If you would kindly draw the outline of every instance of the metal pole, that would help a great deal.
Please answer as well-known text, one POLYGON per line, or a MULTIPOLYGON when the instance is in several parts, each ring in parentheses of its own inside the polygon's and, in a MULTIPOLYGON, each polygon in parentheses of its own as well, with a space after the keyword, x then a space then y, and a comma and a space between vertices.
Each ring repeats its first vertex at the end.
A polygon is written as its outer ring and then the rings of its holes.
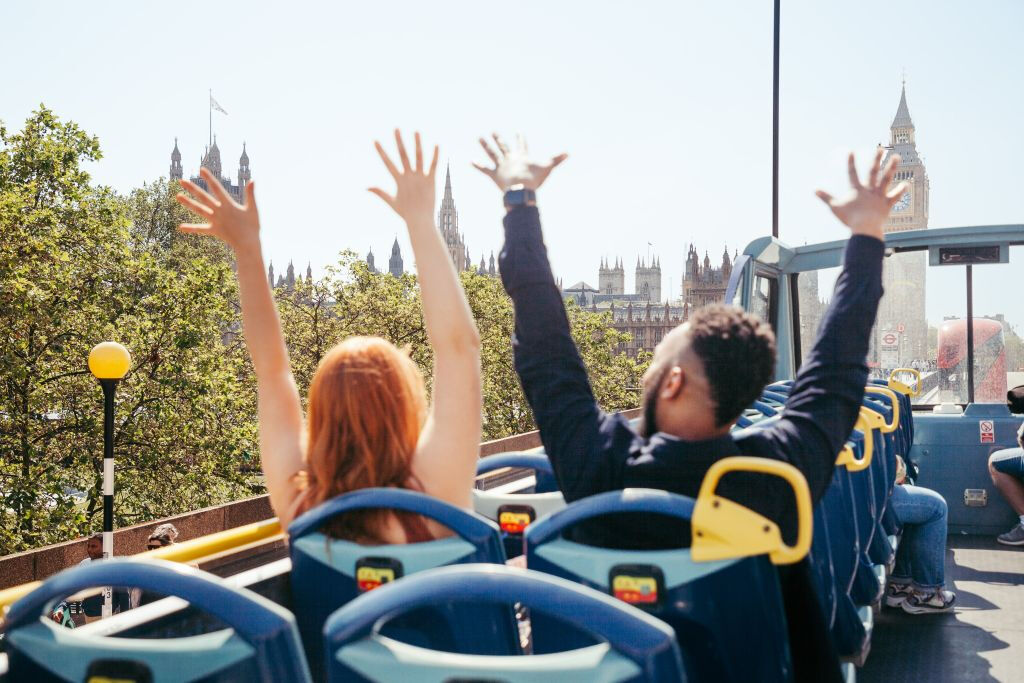
MULTIPOLYGON (((103 559, 113 558, 113 506, 114 484, 114 425, 115 393, 118 380, 108 379, 100 380, 104 396, 104 444, 103 479, 103 559)), ((104 602, 101 615, 105 618, 112 614, 112 589, 109 585, 103 588, 104 602)))
POLYGON ((966 269, 967 311, 967 331, 966 335, 967 353, 967 373, 968 403, 974 403, 974 343, 973 320, 973 279, 972 266, 967 264, 966 269))
POLYGON ((781 0, 774 0, 774 57, 773 80, 773 155, 772 214, 772 234, 774 238, 779 238, 779 226, 778 222, 779 206, 779 94, 780 72, 780 8, 781 0))

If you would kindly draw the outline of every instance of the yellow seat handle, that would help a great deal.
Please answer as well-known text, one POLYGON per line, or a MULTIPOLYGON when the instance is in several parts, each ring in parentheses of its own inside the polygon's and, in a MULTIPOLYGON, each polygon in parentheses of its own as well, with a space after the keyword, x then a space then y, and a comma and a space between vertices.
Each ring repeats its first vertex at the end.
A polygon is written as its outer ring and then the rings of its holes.
POLYGON ((920 371, 912 368, 898 368, 891 371, 888 381, 889 388, 911 397, 916 397, 920 395, 921 391, 921 375, 920 371), (905 373, 910 374, 914 376, 913 387, 897 379, 898 376, 905 373))
POLYGON ((864 436, 864 453, 860 459, 856 458, 852 445, 847 443, 840 452, 836 462, 836 466, 845 466, 848 471, 854 472, 863 470, 870 466, 873 455, 873 430, 884 423, 882 416, 862 406, 854 429, 862 432, 864 436))
POLYGON ((748 456, 734 456, 719 460, 709 469, 702 482, 691 520, 692 533, 691 556, 695 561, 711 561, 768 554, 772 564, 792 564, 803 558, 810 549, 813 525, 810 491, 805 478, 797 468, 785 462, 748 456), (727 473, 740 471, 775 475, 789 483, 795 494, 797 517, 797 542, 790 547, 783 542, 779 528, 776 523, 744 506, 714 494, 720 480, 727 473))
POLYGON ((886 396, 891 399, 892 415, 890 424, 885 424, 880 428, 883 433, 892 433, 899 427, 899 416, 900 404, 899 399, 894 390, 889 388, 875 385, 870 385, 865 388, 866 393, 886 396))

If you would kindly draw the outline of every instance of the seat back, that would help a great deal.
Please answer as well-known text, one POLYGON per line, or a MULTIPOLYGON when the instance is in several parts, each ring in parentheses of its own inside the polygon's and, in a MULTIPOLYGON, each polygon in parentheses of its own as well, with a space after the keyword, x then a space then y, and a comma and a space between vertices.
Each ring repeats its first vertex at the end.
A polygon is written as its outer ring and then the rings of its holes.
MULTIPOLYGON (((792 673, 784 608, 777 576, 770 557, 785 563, 804 557, 811 543, 810 497, 804 479, 794 467, 775 461, 741 457, 723 459, 710 469, 697 501, 661 490, 633 489, 604 493, 578 501, 530 526, 526 533, 527 566, 611 594, 669 623, 676 631, 687 673, 699 680, 736 680, 785 681, 792 673), (691 547, 667 550, 625 550, 601 548, 577 543, 564 536, 572 528, 599 517, 625 513, 657 514, 690 522, 693 535, 691 547), (715 484, 725 472, 741 470, 784 472, 796 492, 801 515, 798 548, 789 549, 782 545, 775 523, 713 493, 715 484), (753 464, 765 464, 765 469, 755 470, 753 464)), ((551 652, 579 643, 574 634, 542 617, 532 618, 534 651, 551 652)))
MULTIPOLYGON (((497 526, 481 516, 415 491, 391 488, 371 488, 352 492, 335 497, 298 517, 289 527, 293 605, 302 638, 314 675, 319 677, 322 661, 322 628, 329 615, 361 594, 425 569, 460 563, 505 563, 505 557, 497 526), (411 512, 436 521, 452 531, 454 536, 419 543, 367 546, 345 540, 331 538, 320 532, 321 527, 333 518, 353 511, 375 508, 411 512)), ((396 636, 401 628, 413 633, 422 633, 421 622, 431 623, 433 629, 424 645, 437 649, 455 649, 474 654, 507 654, 520 652, 518 629, 514 613, 509 607, 449 606, 409 615, 405 621, 395 620, 391 628, 396 636)))
POLYGON ((679 654, 672 629, 651 616, 600 593, 551 576, 497 565, 461 565, 426 571, 360 597, 332 614, 325 627, 328 681, 414 680, 440 683, 444 681, 538 681, 557 680, 561 683, 600 681, 685 681, 679 654), (529 606, 533 615, 546 617, 592 634, 595 644, 581 649, 554 654, 516 657, 478 656, 440 652, 397 641, 384 634, 380 628, 388 620, 412 610, 446 603, 454 597, 468 603, 501 606, 515 600, 529 606))
POLYGON ((172 680, 211 683, 246 680, 310 681, 310 677, 292 614, 278 605, 246 589, 228 587, 217 577, 184 565, 158 560, 111 559, 78 566, 59 573, 13 605, 7 614, 5 648, 9 656, 8 674, 11 680, 54 681, 122 680, 151 681, 172 680), (92 628, 65 629, 39 617, 48 613, 57 602, 74 593, 99 586, 137 588, 187 600, 192 607, 216 618, 229 628, 192 636, 167 639, 111 637, 94 634, 92 628))
POLYGON ((473 489, 474 511, 498 523, 507 558, 517 557, 523 553, 523 533, 526 527, 535 520, 565 506, 564 498, 559 490, 550 462, 545 454, 535 453, 504 453, 483 458, 478 461, 477 476, 490 473, 503 468, 528 468, 534 471, 534 484, 529 492, 509 492, 505 486, 487 490, 473 489))

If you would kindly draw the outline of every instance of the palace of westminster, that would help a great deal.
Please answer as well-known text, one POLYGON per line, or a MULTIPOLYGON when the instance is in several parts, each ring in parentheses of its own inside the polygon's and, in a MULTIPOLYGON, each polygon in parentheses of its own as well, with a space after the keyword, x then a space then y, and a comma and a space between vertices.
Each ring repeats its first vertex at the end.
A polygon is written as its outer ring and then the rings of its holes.
MULTIPOLYGON (((722 303, 738 254, 724 250, 719 263, 713 264, 706 251, 702 260, 692 242, 688 248, 680 297, 672 300, 672 292, 663 297, 660 257, 637 258, 634 274, 634 293, 625 293, 625 269, 621 258, 600 261, 597 288, 581 280, 568 288, 557 282, 564 296, 586 310, 611 313, 614 327, 631 335, 631 340, 620 349, 634 356, 642 351, 651 351, 669 330, 688 319, 690 311, 710 303, 722 303)), ((924 297, 925 263, 920 255, 911 254, 888 258, 883 281, 887 294, 881 303, 875 337, 898 330, 901 341, 900 357, 924 358, 927 351, 927 328, 924 297)), ((894 182, 907 180, 911 188, 894 207, 886 228, 886 232, 928 228, 929 180, 916 146, 914 126, 909 113, 904 86, 895 117, 891 125, 887 157, 896 152, 902 159, 894 182)), ((438 215, 438 225, 457 271, 473 269, 492 278, 498 276, 493 252, 474 266, 458 224, 458 216, 452 192, 450 172, 446 172, 444 191, 438 215)), ((817 278, 800 276, 799 287, 803 349, 810 349, 826 304, 819 296, 817 278)), ((244 143, 235 183, 224 175, 219 149, 214 138, 199 162, 216 175, 231 195, 240 200, 251 173, 244 143)), ((270 286, 292 288, 297 280, 294 267, 290 262, 286 271, 275 278, 272 262, 267 272, 270 286)), ((391 248, 387 272, 397 277, 406 272, 397 237, 391 248)), ((181 180, 184 174, 177 139, 171 155, 170 180, 181 180)), ((875 362, 888 351, 874 343, 871 355, 875 362)), ((365 257, 371 272, 378 272, 372 249, 365 257)), ((190 179, 205 189, 207 183, 197 176, 190 179)), ((307 265, 306 278, 312 282, 311 267, 307 265)))

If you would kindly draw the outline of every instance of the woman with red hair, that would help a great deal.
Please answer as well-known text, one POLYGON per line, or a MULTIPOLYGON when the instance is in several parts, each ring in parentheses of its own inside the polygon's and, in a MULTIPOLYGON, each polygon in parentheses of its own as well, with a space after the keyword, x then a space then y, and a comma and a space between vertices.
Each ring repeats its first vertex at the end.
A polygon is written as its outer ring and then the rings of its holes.
MULTIPOLYGON (((399 132, 394 131, 401 168, 395 166, 378 141, 376 148, 398 187, 393 195, 375 187, 370 189, 406 221, 417 266, 425 326, 434 357, 433 400, 429 405, 422 375, 407 354, 382 337, 356 337, 342 341, 324 356, 310 385, 305 421, 261 252, 260 227, 252 182, 246 185, 244 204, 237 204, 208 169, 200 169, 210 193, 186 180, 181 185, 193 195, 178 194, 178 201, 208 221, 202 224, 182 224, 180 231, 219 237, 233 249, 236 257, 245 340, 257 375, 260 446, 263 472, 272 505, 285 529, 297 515, 339 494, 367 487, 397 487, 419 490, 454 505, 469 509, 481 431, 481 389, 478 333, 456 273, 433 218, 438 150, 435 145, 429 168, 424 168, 420 135, 415 135, 414 164, 410 160, 399 132)), ((444 527, 418 516, 381 510, 369 510, 346 514, 328 529, 332 535, 367 544, 413 542, 446 535, 444 527)))

